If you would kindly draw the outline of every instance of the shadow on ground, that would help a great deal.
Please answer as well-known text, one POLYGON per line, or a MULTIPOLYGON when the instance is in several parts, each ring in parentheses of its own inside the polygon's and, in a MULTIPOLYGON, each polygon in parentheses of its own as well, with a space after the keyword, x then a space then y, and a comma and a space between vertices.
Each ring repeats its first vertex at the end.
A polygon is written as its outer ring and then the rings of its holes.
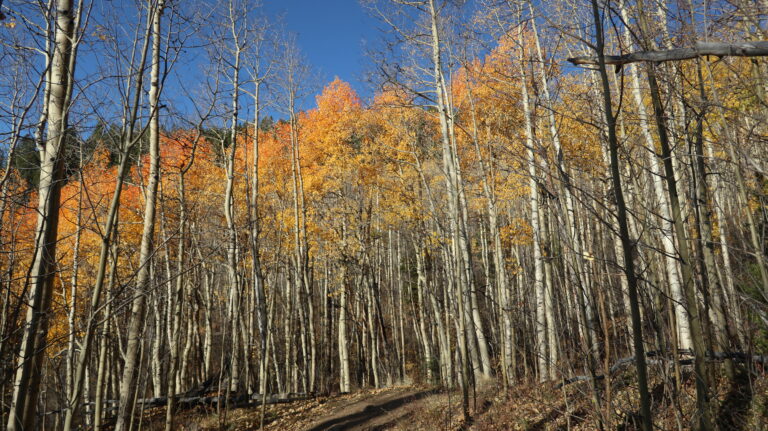
POLYGON ((433 394, 433 391, 425 391, 403 396, 378 404, 370 405, 366 406, 363 410, 349 415, 331 419, 316 425, 307 431, 336 431, 345 430, 365 423, 373 419, 386 414, 389 412, 402 406, 433 394))
POLYGON ((729 392, 726 397, 721 406, 717 421, 718 425, 720 429, 735 430, 747 430, 749 413, 753 396, 751 383, 746 372, 740 372, 736 377, 732 383, 729 392))

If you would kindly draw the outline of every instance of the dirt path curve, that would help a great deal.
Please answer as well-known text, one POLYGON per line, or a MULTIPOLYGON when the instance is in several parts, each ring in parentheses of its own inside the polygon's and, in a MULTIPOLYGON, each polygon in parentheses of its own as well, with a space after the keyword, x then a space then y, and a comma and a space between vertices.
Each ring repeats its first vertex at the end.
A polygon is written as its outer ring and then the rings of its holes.
POLYGON ((307 431, 367 431, 383 429, 409 415, 421 399, 435 395, 433 391, 405 389, 390 391, 368 397, 350 404, 338 406, 336 410, 317 420, 305 430, 307 431))

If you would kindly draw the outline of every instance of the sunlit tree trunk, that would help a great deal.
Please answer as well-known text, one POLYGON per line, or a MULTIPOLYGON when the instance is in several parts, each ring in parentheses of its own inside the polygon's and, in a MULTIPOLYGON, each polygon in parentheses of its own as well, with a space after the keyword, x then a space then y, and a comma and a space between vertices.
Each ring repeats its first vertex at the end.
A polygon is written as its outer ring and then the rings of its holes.
MULTIPOLYGON (((99 431, 101 427, 104 416, 104 398, 107 391, 106 385, 108 385, 107 354, 109 341, 107 336, 111 326, 109 321, 112 314, 112 293, 117 275, 118 254, 116 244, 113 242, 110 247, 110 256, 111 262, 105 302, 105 308, 102 314, 105 321, 101 329, 101 339, 99 344, 98 371, 97 369, 96 389, 94 399, 94 430, 99 431)), ((65 424, 71 426, 71 418, 65 424)))
MULTIPOLYGON (((73 419, 76 415, 80 395, 92 345, 93 333, 97 330, 96 325, 97 311, 100 306, 103 287, 105 282, 108 259, 115 241, 117 220, 119 216, 120 200, 127 173, 130 168, 130 152, 140 138, 135 136, 134 130, 138 119, 138 113, 143 86, 143 79, 152 28, 151 11, 148 15, 143 42, 138 59, 138 65, 131 68, 131 73, 135 73, 135 81, 129 81, 128 89, 131 94, 131 99, 124 104, 123 109, 120 163, 118 167, 115 187, 105 221, 101 239, 99 259, 96 269, 96 279, 92 290, 90 304, 92 313, 88 320, 79 355, 77 360, 74 384, 70 394, 70 407, 66 410, 64 425, 65 430, 71 429, 73 419)), ((110 274, 110 282, 115 274, 110 274)), ((134 43, 139 44, 137 39, 134 43)), ((117 259, 116 254, 113 259, 117 259)), ((106 317, 110 316, 107 312, 106 317)))
MULTIPOLYGON (((339 392, 346 393, 350 392, 351 387, 350 382, 350 369, 347 333, 347 284, 346 280, 347 276, 347 268, 346 257, 343 255, 341 264, 339 302, 338 335, 339 375, 339 392)), ((342 220, 342 252, 346 254, 346 223, 342 220)))
MULTIPOLYGON (((542 230, 540 225, 539 188, 537 178, 536 157, 530 96, 529 95, 526 70, 522 59, 526 57, 523 52, 520 59, 521 85, 521 95, 524 119, 525 143, 527 160, 529 199, 531 214, 530 219, 533 236, 532 246, 533 250, 534 280, 533 278, 535 311, 534 322, 535 342, 536 348, 535 353, 540 381, 546 381, 550 378, 548 358, 548 345, 545 303, 546 288, 545 284, 544 265, 541 246, 542 240, 542 230)), ((522 31, 518 34, 522 49, 522 31)))
MULTIPOLYGON (((678 335, 678 349, 687 350, 691 348, 691 340, 690 329, 684 305, 684 298, 680 281, 679 269, 674 242, 674 228, 670 212, 668 196, 664 191, 662 172, 656 152, 656 146, 651 131, 651 127, 643 99, 638 68, 632 64, 627 71, 630 75, 633 99, 639 117, 641 133, 646 147, 646 153, 650 168, 650 176, 652 180, 654 194, 660 207, 661 239, 664 254, 663 258, 672 299, 678 335)), ((625 4, 622 0, 620 7, 622 19, 629 20, 625 4)), ((624 42, 631 46, 631 41, 629 29, 624 29, 624 42)))
POLYGON ((35 426, 38 394, 41 380, 43 361, 45 355, 56 260, 56 250, 61 186, 63 182, 63 157, 67 142, 68 116, 70 107, 74 75, 75 55, 73 44, 77 30, 74 14, 73 0, 56 0, 55 31, 50 79, 47 84, 49 95, 46 120, 47 130, 45 141, 38 149, 40 156, 40 173, 38 186, 37 221, 34 255, 30 273, 30 291, 22 341, 19 349, 18 362, 7 426, 8 430, 32 430, 35 426))
MULTIPOLYGON (((681 268, 682 285, 687 307, 693 349, 695 357, 694 364, 697 391, 698 427, 704 431, 712 429, 711 416, 709 410, 709 391, 705 363, 706 348, 703 329, 692 268, 688 240, 683 222, 671 147, 662 103, 654 64, 648 64, 646 68, 649 87, 654 110, 665 177, 670 206, 671 215, 674 225, 681 268)), ((649 28, 642 0, 638 0, 638 20, 640 27, 642 41, 647 49, 649 34, 649 28)))
MULTIPOLYGON (((237 268, 238 266, 237 233, 235 225, 234 202, 235 157, 238 143, 237 121, 239 113, 241 44, 234 16, 231 15, 231 31, 234 45, 232 49, 234 56, 232 63, 232 89, 231 100, 232 110, 230 114, 229 146, 226 150, 225 169, 226 181, 223 208, 227 231, 226 251, 227 261, 227 272, 229 284, 229 294, 228 317, 230 324, 230 339, 232 340, 229 366, 230 374, 229 391, 236 392, 240 385, 240 374, 238 348, 238 344, 240 329, 240 308, 241 294, 237 268)), ((230 2, 230 12, 232 7, 230 2)))
POLYGON ((116 431, 125 431, 129 426, 137 391, 136 382, 142 327, 144 319, 145 297, 150 285, 150 263, 153 253, 153 239, 155 227, 156 200, 160 175, 159 164, 159 111, 161 54, 160 50, 161 26, 161 19, 164 7, 164 0, 158 0, 157 3, 152 3, 148 6, 152 12, 152 55, 149 99, 150 107, 149 142, 149 155, 150 161, 148 181, 146 191, 142 237, 140 247, 139 266, 128 327, 125 363, 120 384, 120 396, 117 420, 115 427, 116 431))
POLYGON ((251 192, 249 196, 250 214, 250 240, 252 263, 252 277, 256 303, 257 323, 260 338, 259 393, 265 394, 267 389, 267 360, 266 356, 267 342, 267 311, 263 272, 261 266, 259 235, 260 235, 259 190, 259 139, 260 91, 261 82, 258 76, 254 83, 253 100, 254 104, 254 119, 252 143, 251 192))
MULTIPOLYGON (((175 285, 168 299, 168 304, 170 316, 168 324, 170 333, 169 350, 170 354, 167 379, 167 400, 165 424, 165 431, 171 431, 174 427, 175 396, 180 390, 178 377, 182 365, 179 360, 179 355, 183 324, 181 320, 185 309, 184 304, 184 296, 187 279, 185 268, 185 258, 186 250, 185 245, 187 238, 187 210, 185 176, 195 159, 193 154, 187 163, 180 171, 178 180, 179 206, 179 225, 176 264, 175 285)), ((194 145, 198 144, 195 140, 194 145)))
POLYGON ((448 203, 451 231, 450 230, 452 245, 450 255, 455 276, 454 280, 457 287, 459 323, 459 340, 461 356, 461 376, 463 400, 462 407, 465 420, 469 418, 468 404, 469 366, 468 356, 469 346, 475 344, 467 342, 467 319, 465 315, 469 314, 468 304, 470 296, 467 291, 470 287, 471 279, 470 262, 462 262, 467 247, 466 240, 462 235, 467 233, 462 228, 461 201, 459 189, 460 185, 456 170, 457 164, 454 151, 451 144, 450 119, 447 85, 443 69, 442 50, 439 29, 439 18, 435 0, 429 0, 428 4, 430 21, 431 41, 431 57, 437 97, 437 108, 439 115, 442 140, 443 166, 445 170, 445 177, 448 196, 448 203))
POLYGON ((426 374, 426 379, 429 383, 433 381, 432 370, 433 356, 427 326, 427 321, 426 304, 424 298, 427 287, 427 277, 426 273, 424 253, 418 248, 418 244, 414 244, 416 262, 417 280, 417 300, 419 327, 420 334, 422 341, 422 346, 424 357, 424 363, 426 374))
MULTIPOLYGON (((76 321, 77 297, 78 293, 79 265, 82 232, 83 228, 83 195, 84 191, 83 176, 83 151, 81 146, 79 153, 79 160, 77 209, 75 226, 76 230, 73 249, 72 264, 72 273, 70 283, 70 290, 68 300, 67 320, 68 328, 67 352, 66 361, 66 390, 68 395, 73 394, 75 365, 76 321)), ((63 297, 67 298, 66 290, 63 297)), ((66 401, 71 404, 71 398, 66 401)), ((63 285, 62 289, 67 289, 63 285)))

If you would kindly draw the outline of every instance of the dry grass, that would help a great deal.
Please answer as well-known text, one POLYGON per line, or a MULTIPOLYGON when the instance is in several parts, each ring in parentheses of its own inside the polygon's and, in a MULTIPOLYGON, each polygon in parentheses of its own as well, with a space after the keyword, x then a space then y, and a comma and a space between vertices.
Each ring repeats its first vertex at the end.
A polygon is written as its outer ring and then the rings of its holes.
MULTIPOLYGON (((487 412, 477 418, 471 429, 480 431, 503 430, 599 430, 601 419, 606 430, 638 430, 639 395, 634 385, 635 377, 633 372, 628 371, 614 376, 611 387, 611 401, 609 406, 605 396, 605 382, 600 382, 600 410, 596 409, 591 382, 580 382, 556 390, 553 385, 535 384, 517 386, 510 390, 507 399, 500 393, 487 412)), ((718 399, 712 415, 720 430, 768 430, 768 379, 765 375, 755 376, 750 380, 743 373, 732 385, 722 378, 713 397, 718 399)), ((695 388, 692 376, 687 372, 679 393, 670 398, 673 385, 664 385, 658 375, 651 377, 654 423, 657 430, 671 430, 690 429, 695 417, 695 388)))

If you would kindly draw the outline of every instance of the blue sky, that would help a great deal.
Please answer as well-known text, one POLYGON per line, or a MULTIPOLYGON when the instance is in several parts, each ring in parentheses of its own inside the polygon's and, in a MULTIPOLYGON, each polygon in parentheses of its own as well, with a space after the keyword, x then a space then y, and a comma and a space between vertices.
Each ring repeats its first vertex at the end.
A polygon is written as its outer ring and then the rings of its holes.
MULTIPOLYGON (((345 81, 349 82, 362 98, 368 96, 370 91, 364 81, 364 74, 366 69, 365 42, 375 42, 380 36, 378 29, 380 23, 370 15, 360 4, 358 0, 263 0, 263 9, 266 15, 273 17, 282 15, 288 31, 296 34, 300 48, 318 75, 318 83, 324 85, 336 76, 345 81)), ((314 106, 314 98, 304 104, 314 106)))
MULTIPOLYGON (((363 76, 370 65, 365 56, 365 43, 375 43, 382 37, 378 29, 382 25, 356 0, 261 0, 262 7, 256 13, 263 14, 277 22, 281 21, 285 31, 296 35, 299 47, 316 75, 312 83, 318 87, 311 89, 311 95, 300 101, 299 109, 312 109, 315 105, 315 94, 319 94, 323 86, 338 76, 343 80, 349 82, 363 99, 369 98, 372 93, 363 76)), ((130 50, 130 38, 134 30, 131 23, 138 11, 132 2, 94 0, 93 18, 86 33, 89 37, 81 48, 78 57, 77 76, 80 83, 93 81, 101 68, 108 73, 112 72, 110 60, 103 57, 103 52, 93 50, 89 45, 100 42, 92 36, 99 34, 101 25, 112 27, 118 23, 126 26, 118 34, 129 39, 123 49, 130 50)), ((194 93, 197 83, 203 80, 201 59, 204 58, 201 47, 197 51, 187 50, 174 67, 166 83, 164 98, 174 104, 178 111, 191 112, 186 107, 189 99, 182 93, 178 83, 182 80, 186 88, 194 93)), ((95 86, 91 91, 99 90, 95 102, 119 99, 113 81, 95 86)), ((109 111, 107 121, 115 121, 120 112, 118 104, 107 104, 103 106, 109 111)), ((75 109, 81 108, 86 112, 92 112, 91 104, 80 101, 75 109)), ((265 114, 282 117, 274 108, 267 108, 265 114)), ((0 133, 10 130, 10 124, 0 123, 0 133)), ((81 125, 95 124, 94 118, 88 116, 81 125)), ((249 103, 245 103, 245 112, 250 108, 249 103)), ((94 96, 85 96, 93 101, 94 96)), ((6 28, 0 28, 4 31, 11 31, 6 28)), ((94 49, 105 49, 101 46, 94 49)))

